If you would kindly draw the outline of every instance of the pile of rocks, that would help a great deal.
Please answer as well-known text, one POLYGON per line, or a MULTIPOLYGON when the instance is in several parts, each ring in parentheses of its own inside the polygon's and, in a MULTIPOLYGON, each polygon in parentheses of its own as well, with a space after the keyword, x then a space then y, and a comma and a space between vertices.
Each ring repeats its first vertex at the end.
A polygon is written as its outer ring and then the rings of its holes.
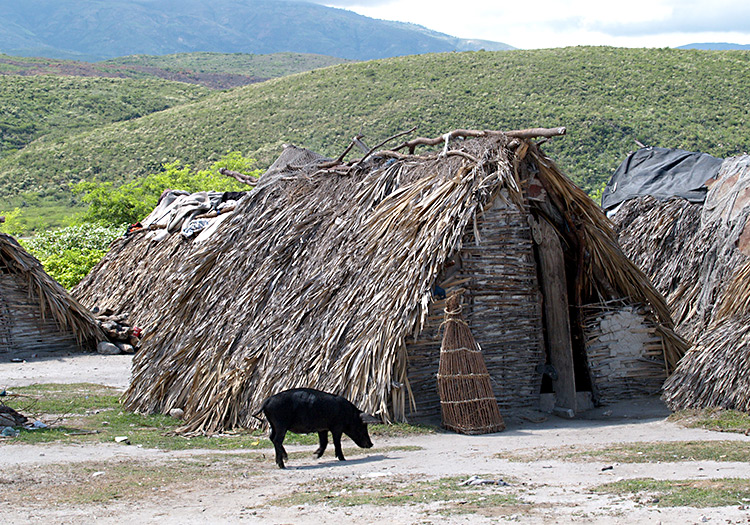
POLYGON ((129 313, 116 314, 107 310, 100 313, 96 307, 94 310, 97 322, 107 336, 109 340, 99 342, 97 346, 97 353, 108 355, 125 354, 132 354, 136 352, 139 346, 141 332, 140 328, 130 325, 127 321, 129 313))

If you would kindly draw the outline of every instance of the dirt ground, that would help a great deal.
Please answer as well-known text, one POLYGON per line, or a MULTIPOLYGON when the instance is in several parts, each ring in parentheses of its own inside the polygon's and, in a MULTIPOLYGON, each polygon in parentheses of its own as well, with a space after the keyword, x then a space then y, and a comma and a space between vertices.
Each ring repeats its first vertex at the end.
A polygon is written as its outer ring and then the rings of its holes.
MULTIPOLYGON (((660 507, 655 499, 597 493, 593 488, 616 480, 651 478, 662 480, 707 480, 721 478, 750 478, 750 462, 686 461, 663 463, 626 463, 533 458, 534 454, 563 449, 583 449, 612 443, 720 440, 750 441, 745 435, 684 428, 666 420, 668 412, 658 399, 650 398, 598 408, 573 421, 535 413, 526 418, 507 419, 508 429, 498 434, 475 436, 443 433, 374 439, 374 449, 358 450, 349 440, 344 445, 348 461, 339 463, 329 450, 320 460, 312 458, 313 446, 291 446, 287 470, 276 469, 272 450, 223 454, 215 451, 160 451, 124 445, 22 445, 0 440, 0 520, 1 524, 50 523, 158 523, 163 525, 201 523, 325 524, 330 523, 411 524, 560 523, 750 523, 750 501, 719 508, 660 507), (101 503, 50 502, 45 495, 59 484, 59 476, 75 465, 96 465, 80 484, 91 483, 119 473, 162 465, 168 471, 201 459, 206 469, 184 482, 138 492, 101 503), (446 478, 467 479, 474 475, 490 481, 502 478, 508 485, 484 485, 480 501, 411 500, 408 504, 342 506, 335 502, 353 491, 388 491, 387 497, 413 496, 420 483, 446 478), (516 462, 497 455, 506 453, 531 454, 531 459, 516 462), (497 505, 480 504, 507 495, 512 503, 497 505), (22 485, 25 495, 15 490, 22 485), (297 498, 279 501, 288 495, 297 498)), ((30 360, 24 363, 0 363, 0 388, 40 383, 88 382, 125 388, 129 377, 131 356, 85 355, 65 358, 30 360)))

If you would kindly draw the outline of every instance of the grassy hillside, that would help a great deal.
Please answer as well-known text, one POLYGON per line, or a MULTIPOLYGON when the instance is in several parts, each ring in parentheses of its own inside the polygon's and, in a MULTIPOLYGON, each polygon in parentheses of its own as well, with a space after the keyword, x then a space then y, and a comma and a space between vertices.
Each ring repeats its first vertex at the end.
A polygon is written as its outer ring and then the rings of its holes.
POLYGON ((102 66, 125 66, 149 68, 157 68, 169 71, 188 71, 209 74, 236 74, 267 79, 279 77, 348 62, 347 60, 334 57, 314 54, 285 52, 260 55, 245 53, 219 53, 197 52, 195 53, 182 53, 158 56, 152 55, 133 55, 106 60, 98 63, 102 66))
POLYGON ((34 76, 39 75, 144 79, 161 79, 194 84, 215 89, 228 89, 286 75, 346 62, 347 60, 320 55, 296 53, 278 53, 266 55, 255 55, 243 53, 184 53, 162 56, 134 55, 95 63, 78 61, 35 57, 20 57, 0 54, 0 75, 34 76))
POLYGON ((198 100, 210 92, 206 89, 180 83, 155 80, 137 80, 94 78, 72 78, 68 77, 0 75, 0 159, 42 137, 49 138, 96 128, 109 123, 134 119, 175 106, 198 100))
POLYGON ((404 57, 343 65, 312 71, 207 96, 199 101, 71 136, 35 142, 19 152, 0 160, 0 193, 16 194, 93 176, 117 181, 145 174, 163 162, 178 159, 203 167, 230 149, 258 158, 262 167, 267 166, 279 152, 283 143, 291 142, 330 155, 338 155, 356 132, 363 132, 371 143, 417 124, 419 135, 433 136, 455 128, 502 129, 566 126, 569 134, 544 146, 572 178, 589 191, 600 187, 628 152, 636 148, 635 139, 648 145, 683 148, 725 157, 750 150, 750 96, 750 53, 743 51, 700 51, 577 47, 547 50, 454 53, 404 57))

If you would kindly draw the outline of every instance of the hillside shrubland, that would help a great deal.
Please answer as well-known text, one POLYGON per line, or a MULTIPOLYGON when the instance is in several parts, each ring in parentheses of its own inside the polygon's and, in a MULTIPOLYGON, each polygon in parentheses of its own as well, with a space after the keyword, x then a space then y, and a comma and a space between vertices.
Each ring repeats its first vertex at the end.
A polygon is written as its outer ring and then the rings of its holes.
POLYGON ((65 136, 115 122, 135 119, 145 115, 197 100, 207 95, 209 90, 181 83, 156 80, 142 80, 103 78, 58 77, 49 75, 23 76, 7 74, 0 76, 0 158, 10 155, 37 139, 65 136))
POLYGON ((155 68, 171 71, 190 71, 199 73, 220 74, 239 74, 249 76, 265 78, 274 78, 348 62, 349 60, 329 56, 304 53, 295 53, 289 52, 265 54, 234 53, 228 54, 222 53, 196 52, 154 56, 156 55, 133 55, 106 60, 97 64, 101 66, 127 66, 132 67, 155 68))
POLYGON ((714 51, 577 47, 543 50, 451 53, 411 56, 333 66, 209 95, 144 116, 60 136, 49 135, 0 160, 0 192, 8 198, 30 192, 62 191, 69 183, 94 177, 117 185, 160 169, 166 163, 178 161, 204 168, 230 150, 258 159, 258 167, 268 167, 286 143, 294 143, 334 157, 344 150, 352 136, 362 131, 370 144, 415 125, 420 136, 435 136, 455 128, 508 129, 567 126, 568 135, 551 141, 544 147, 570 177, 590 193, 600 188, 628 153, 637 148, 635 139, 647 145, 682 148, 725 157, 750 151, 748 128, 750 109, 750 53, 743 51, 714 51))

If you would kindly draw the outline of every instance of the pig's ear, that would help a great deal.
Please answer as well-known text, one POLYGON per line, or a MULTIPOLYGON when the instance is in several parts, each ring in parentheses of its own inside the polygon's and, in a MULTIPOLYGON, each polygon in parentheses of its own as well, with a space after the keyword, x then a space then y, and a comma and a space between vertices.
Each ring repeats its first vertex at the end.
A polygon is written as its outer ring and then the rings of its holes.
POLYGON ((360 416, 360 418, 364 424, 376 424, 381 423, 381 420, 371 415, 361 411, 360 416))

